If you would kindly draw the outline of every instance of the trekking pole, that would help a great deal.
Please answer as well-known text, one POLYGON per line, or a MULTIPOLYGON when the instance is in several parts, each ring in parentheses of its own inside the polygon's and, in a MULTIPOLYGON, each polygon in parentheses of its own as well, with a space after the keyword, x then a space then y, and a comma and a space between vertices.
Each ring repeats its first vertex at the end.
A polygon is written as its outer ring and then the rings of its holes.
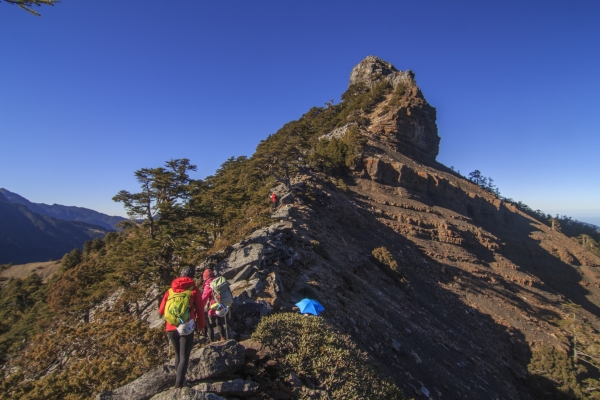
POLYGON ((229 314, 231 311, 230 309, 229 311, 224 317, 224 323, 225 337, 228 341, 229 339, 229 324, 228 322, 229 314))

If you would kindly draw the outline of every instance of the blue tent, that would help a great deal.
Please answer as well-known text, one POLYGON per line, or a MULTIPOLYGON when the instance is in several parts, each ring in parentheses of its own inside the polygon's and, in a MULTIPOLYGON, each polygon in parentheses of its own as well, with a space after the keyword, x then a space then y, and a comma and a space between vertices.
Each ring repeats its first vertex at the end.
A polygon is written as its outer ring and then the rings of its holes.
POLYGON ((301 313, 306 314, 318 315, 325 309, 318 301, 306 298, 295 304, 299 309, 301 313))

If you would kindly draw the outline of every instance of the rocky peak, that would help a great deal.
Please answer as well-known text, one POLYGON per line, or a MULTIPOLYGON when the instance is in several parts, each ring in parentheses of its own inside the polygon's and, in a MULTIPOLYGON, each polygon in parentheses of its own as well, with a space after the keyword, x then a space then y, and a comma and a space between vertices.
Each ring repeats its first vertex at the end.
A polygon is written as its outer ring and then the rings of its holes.
POLYGON ((366 116, 370 121, 368 129, 371 139, 387 148, 423 162, 435 161, 439 151, 440 138, 437 129, 435 108, 428 104, 416 83, 414 73, 410 70, 403 72, 396 69, 393 65, 374 56, 368 56, 352 69, 350 77, 350 85, 362 83, 371 88, 378 82, 387 81, 390 85, 384 99, 372 110, 366 116))
POLYGON ((401 82, 406 84, 407 83, 414 83, 414 73, 410 70, 403 72, 396 69, 393 65, 374 56, 368 56, 352 69, 349 86, 358 83, 363 83, 370 87, 383 78, 389 82, 395 87, 401 82))

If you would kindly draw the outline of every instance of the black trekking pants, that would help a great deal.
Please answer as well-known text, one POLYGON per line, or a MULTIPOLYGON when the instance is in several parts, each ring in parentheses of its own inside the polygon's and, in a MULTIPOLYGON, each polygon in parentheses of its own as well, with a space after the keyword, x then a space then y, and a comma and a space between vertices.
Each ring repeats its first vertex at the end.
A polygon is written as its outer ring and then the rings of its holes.
POLYGON ((183 387, 185 380, 185 376, 187 371, 190 354, 193 346, 194 338, 194 332, 188 335, 182 336, 176 331, 168 331, 167 334, 169 339, 173 345, 175 352, 175 358, 176 378, 175 387, 183 387))
POLYGON ((208 322, 209 332, 209 338, 211 342, 215 342, 215 328, 217 329, 221 340, 226 339, 227 323, 226 319, 228 315, 221 317, 208 315, 208 319, 209 323, 208 322))

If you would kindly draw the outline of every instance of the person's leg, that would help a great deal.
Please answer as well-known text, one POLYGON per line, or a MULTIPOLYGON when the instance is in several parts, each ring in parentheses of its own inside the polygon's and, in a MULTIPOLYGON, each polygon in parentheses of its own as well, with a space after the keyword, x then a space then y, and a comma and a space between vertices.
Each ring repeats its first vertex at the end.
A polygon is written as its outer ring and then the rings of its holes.
MULTIPOLYGON (((175 367, 176 371, 179 371, 179 367, 181 359, 180 354, 181 356, 180 336, 177 331, 168 331, 167 334, 170 340, 173 345, 175 352, 175 367)), ((175 387, 181 387, 182 383, 179 373, 177 373, 176 381, 175 383, 175 387)))
POLYGON ((180 346, 179 337, 179 333, 176 331, 168 331, 167 334, 168 337, 173 346, 175 354, 175 367, 176 369, 179 363, 180 346))
POLYGON ((224 337, 225 339, 229 339, 229 330, 228 330, 230 314, 231 311, 229 311, 223 318, 223 325, 224 337))
POLYGON ((214 325, 216 322, 215 320, 217 317, 209 315, 208 316, 208 328, 209 338, 210 342, 214 342, 214 325))
POLYGON ((216 323, 218 331, 220 336, 220 340, 225 340, 224 329, 223 330, 224 321, 224 317, 215 317, 216 319, 216 323))
POLYGON ((176 387, 183 387, 185 383, 185 378, 187 371, 189 360, 190 354, 193 346, 194 334, 193 331, 190 335, 180 336, 180 357, 181 361, 177 368, 177 377, 176 387), (179 386, 177 384, 179 382, 179 386))

